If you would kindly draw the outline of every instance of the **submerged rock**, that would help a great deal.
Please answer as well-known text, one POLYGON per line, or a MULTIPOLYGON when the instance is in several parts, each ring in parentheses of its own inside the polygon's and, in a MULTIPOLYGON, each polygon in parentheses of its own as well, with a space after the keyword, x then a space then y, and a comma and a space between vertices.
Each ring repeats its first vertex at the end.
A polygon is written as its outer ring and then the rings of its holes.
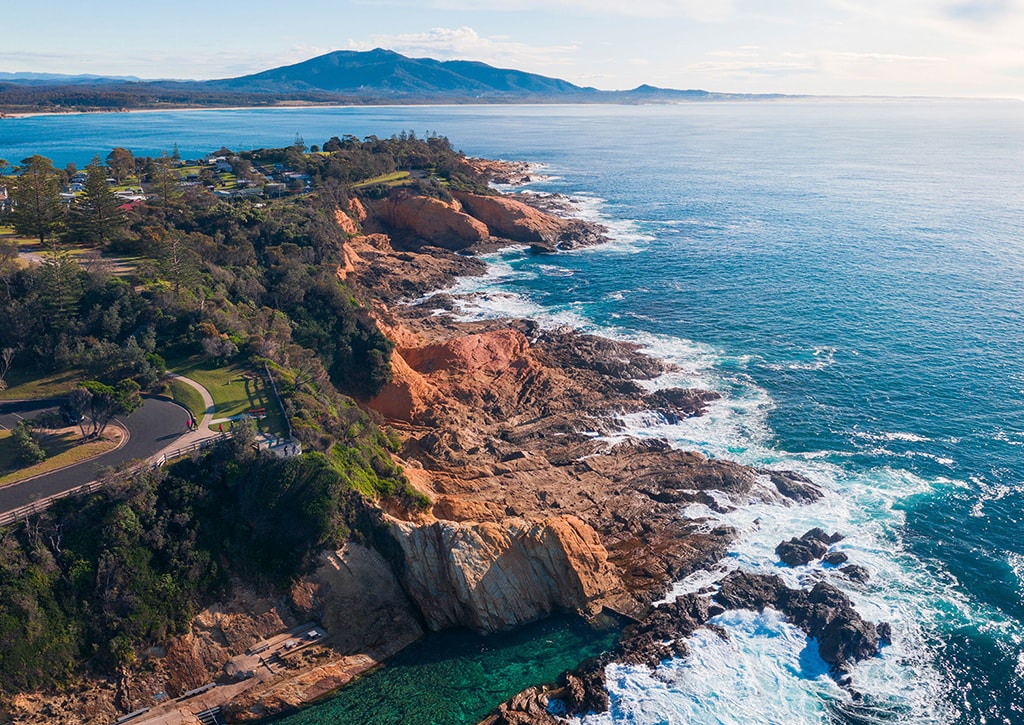
POLYGON ((589 660, 573 671, 562 675, 559 689, 547 691, 537 688, 526 691, 504 705, 490 723, 548 723, 546 719, 528 719, 543 705, 545 716, 549 699, 559 699, 569 716, 606 711, 610 703, 606 688, 605 669, 612 662, 644 666, 654 669, 666 659, 685 656, 688 652, 687 641, 698 628, 705 627, 724 636, 724 631, 709 622, 711 618, 727 610, 742 609, 760 611, 769 608, 782 612, 790 622, 816 640, 820 657, 829 664, 832 674, 841 684, 848 685, 847 676, 854 663, 878 654, 880 647, 891 642, 891 632, 888 623, 875 624, 862 619, 847 596, 832 585, 820 582, 809 590, 790 589, 778 576, 736 570, 721 580, 719 591, 713 596, 688 594, 652 610, 640 621, 627 627, 615 648, 605 655, 589 660))

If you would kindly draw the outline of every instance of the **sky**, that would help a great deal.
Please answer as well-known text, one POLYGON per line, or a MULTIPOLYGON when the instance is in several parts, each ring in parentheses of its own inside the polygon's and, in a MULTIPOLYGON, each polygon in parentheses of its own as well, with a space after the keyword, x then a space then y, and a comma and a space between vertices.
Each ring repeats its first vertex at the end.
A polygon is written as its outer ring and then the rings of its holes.
POLYGON ((414 57, 472 60, 547 75, 606 90, 627 89, 644 83, 669 88, 758 93, 1024 98, 1024 0, 288 0, 176 0, 170 3, 53 0, 43 3, 8 3, 0 12, 0 70, 202 79, 232 77, 297 62, 334 50, 367 50, 380 46, 414 57))

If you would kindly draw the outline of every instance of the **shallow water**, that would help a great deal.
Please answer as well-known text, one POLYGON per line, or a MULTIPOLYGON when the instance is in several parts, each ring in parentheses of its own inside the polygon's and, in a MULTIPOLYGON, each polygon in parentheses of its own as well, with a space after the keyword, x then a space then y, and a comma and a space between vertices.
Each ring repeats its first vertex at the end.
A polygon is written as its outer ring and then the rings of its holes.
POLYGON ((455 631, 433 634, 399 654, 374 673, 355 681, 337 696, 318 706, 273 721, 278 725, 382 725, 396 723, 423 725, 435 723, 477 723, 500 703, 529 686, 555 681, 564 670, 573 668, 586 658, 600 653, 613 645, 618 633, 614 630, 595 631, 576 617, 556 616, 510 633, 482 636, 464 631, 455 631))

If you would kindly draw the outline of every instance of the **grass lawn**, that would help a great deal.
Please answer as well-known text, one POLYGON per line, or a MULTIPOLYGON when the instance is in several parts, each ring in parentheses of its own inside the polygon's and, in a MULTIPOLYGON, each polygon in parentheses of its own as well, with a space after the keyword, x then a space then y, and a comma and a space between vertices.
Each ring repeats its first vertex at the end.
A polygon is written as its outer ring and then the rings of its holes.
POLYGON ((352 185, 351 188, 360 188, 374 184, 383 183, 390 185, 396 185, 396 182, 403 182, 410 177, 410 172, 406 171, 399 171, 388 174, 379 176, 352 185))
POLYGON ((169 369, 192 379, 207 388, 213 398, 215 406, 214 418, 225 418, 234 416, 255 408, 265 408, 267 417, 257 422, 259 430, 283 436, 287 429, 282 414, 262 370, 235 363, 218 367, 208 360, 199 356, 167 364, 169 369))
MULTIPOLYGON (((98 248, 87 248, 71 246, 66 249, 70 256, 86 269, 98 266, 105 267, 109 273, 116 276, 125 277, 135 274, 141 261, 145 257, 126 255, 111 255, 98 248)), ((20 254, 38 255, 40 259, 45 255, 46 251, 37 238, 16 235, 11 226, 0 226, 0 238, 12 240, 18 245, 20 254)), ((22 264, 26 264, 25 259, 21 259, 22 264)))
POLYGON ((172 399, 188 408, 196 419, 201 421, 205 412, 205 404, 200 394, 191 386, 179 380, 173 380, 169 383, 168 392, 172 399))
POLYGON ((120 441, 122 433, 119 428, 112 426, 107 429, 102 439, 81 443, 81 432, 75 427, 49 432, 42 432, 38 437, 38 441, 47 454, 47 460, 29 467, 18 468, 14 444, 10 431, 0 431, 0 487, 29 477, 45 473, 76 463, 93 458, 116 447, 120 441))
POLYGON ((14 365, 6 378, 9 388, 0 392, 0 400, 36 399, 62 396, 84 379, 79 369, 46 375, 39 375, 37 371, 31 370, 18 366, 17 355, 14 360, 14 365))

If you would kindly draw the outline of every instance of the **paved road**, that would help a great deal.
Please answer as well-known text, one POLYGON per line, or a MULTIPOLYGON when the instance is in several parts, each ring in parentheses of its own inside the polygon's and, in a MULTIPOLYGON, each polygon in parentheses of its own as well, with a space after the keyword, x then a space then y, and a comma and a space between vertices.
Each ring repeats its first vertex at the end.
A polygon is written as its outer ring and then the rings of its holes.
MULTIPOLYGON (((117 419, 127 427, 131 436, 125 445, 89 461, 27 481, 0 488, 0 513, 9 511, 37 500, 77 487, 94 480, 98 467, 115 466, 128 461, 147 458, 166 448, 187 432, 188 413, 179 405, 155 398, 145 398, 144 404, 129 416, 117 419)), ((38 412, 56 406, 52 400, 0 403, 0 425, 10 428, 17 424, 18 416, 30 417, 38 412)))

